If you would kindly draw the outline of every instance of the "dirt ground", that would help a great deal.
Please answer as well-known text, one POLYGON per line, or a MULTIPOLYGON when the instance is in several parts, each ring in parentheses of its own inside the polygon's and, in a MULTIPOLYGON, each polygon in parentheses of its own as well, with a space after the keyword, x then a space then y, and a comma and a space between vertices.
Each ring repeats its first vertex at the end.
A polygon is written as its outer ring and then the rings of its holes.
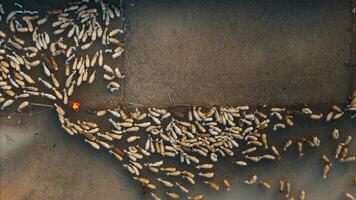
POLYGON ((186 1, 132 1, 132 7, 127 8, 128 28, 125 67, 127 71, 126 101, 148 105, 170 105, 169 95, 174 104, 206 104, 210 105, 221 104, 286 104, 290 105, 302 103, 314 104, 336 102, 343 102, 349 94, 349 71, 343 64, 350 56, 351 26, 350 3, 346 1, 331 1, 327 0, 311 1, 278 0, 264 1, 218 1, 214 0, 202 1, 186 1))
MULTIPOLYGON (((128 1, 125 13, 129 31, 126 36, 126 51, 124 65, 127 77, 124 98, 125 102, 149 105, 170 105, 169 95, 174 105, 183 104, 279 104, 292 105, 305 103, 312 105, 331 104, 335 102, 343 103, 350 94, 349 86, 350 80, 349 69, 343 65, 350 57, 351 25, 350 6, 348 1, 321 0, 317 1, 232 1, 151 1, 128 1)), ((32 115, 0 112, 0 200, 69 199, 148 199, 142 192, 141 186, 133 181, 117 160, 104 151, 95 151, 80 138, 67 135, 61 128, 54 112, 50 110, 34 110, 32 115)), ((307 149, 303 158, 298 158, 295 147, 280 160, 272 163, 264 162, 243 169, 233 166, 229 160, 222 161, 217 170, 219 182, 223 178, 229 178, 233 186, 230 192, 213 192, 202 185, 193 186, 191 190, 203 190, 207 195, 207 199, 282 199, 282 195, 276 192, 278 179, 288 179, 292 184, 292 193, 297 194, 301 188, 307 191, 307 199, 320 200, 336 199, 342 200, 341 193, 345 191, 356 193, 356 189, 351 183, 351 175, 356 175, 355 166, 334 163, 328 179, 322 180, 322 162, 320 158, 322 153, 332 154, 337 144, 329 138, 333 127, 338 127, 344 136, 356 133, 355 123, 348 119, 343 119, 326 125, 322 123, 302 123, 291 129, 283 131, 271 141, 281 148, 289 137, 298 138, 303 136, 320 135, 322 144, 320 149, 307 149), (251 186, 244 185, 242 180, 255 173, 262 179, 269 181, 272 185, 271 191, 266 191, 257 185, 251 186)), ((88 99, 88 108, 100 107, 100 102, 108 100, 109 96, 100 96, 101 100, 90 98, 93 91, 102 92, 100 83, 89 92, 82 91, 79 97, 88 99)), ((38 6, 43 9, 62 5, 61 1, 53 1, 37 0, 38 6)), ((351 152, 356 152, 356 141, 352 140, 351 152)))

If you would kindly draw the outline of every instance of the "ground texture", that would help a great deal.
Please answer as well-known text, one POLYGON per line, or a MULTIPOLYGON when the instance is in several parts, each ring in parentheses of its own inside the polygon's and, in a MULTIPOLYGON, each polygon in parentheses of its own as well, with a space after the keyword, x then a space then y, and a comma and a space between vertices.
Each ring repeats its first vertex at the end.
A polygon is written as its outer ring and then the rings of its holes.
MULTIPOLYGON (((124 93, 124 102, 147 105, 196 104, 210 105, 219 104, 262 104, 291 105, 302 104, 319 105, 345 102, 350 94, 350 70, 343 65, 349 58, 351 35, 350 4, 346 1, 321 1, 244 1, 237 3, 230 1, 137 1, 127 2, 126 16, 128 31, 126 38, 127 42, 124 67, 127 77, 124 93)), ((1 112, 0 121, 0 199, 147 199, 142 193, 139 185, 131 180, 130 176, 114 158, 107 153, 95 151, 79 138, 72 137, 64 133, 53 110, 34 110, 31 115, 1 112)), ((216 193, 206 189, 208 199, 276 199, 281 197, 277 192, 267 192, 262 188, 245 186, 241 180, 256 173, 276 186, 278 178, 285 178, 290 180, 297 193, 299 189, 305 189, 309 199, 341 199, 339 194, 345 190, 352 191, 350 176, 355 173, 355 168, 334 164, 328 180, 322 180, 321 174, 322 166, 320 154, 333 152, 336 144, 330 141, 330 133, 333 127, 339 128, 342 133, 349 134, 356 132, 356 126, 349 120, 341 120, 327 125, 323 123, 303 124, 280 134, 273 141, 281 146, 291 137, 313 134, 321 134, 322 148, 318 150, 308 149, 303 158, 298 158, 296 149, 292 149, 282 160, 271 163, 260 163, 243 170, 232 168, 230 163, 218 167, 224 178, 228 177, 232 180, 233 188, 229 193, 223 192, 216 193)), ((111 106, 121 102, 121 97, 110 97, 101 95, 102 84, 90 90, 82 90, 78 97, 86 98, 85 107, 89 109, 100 108, 103 102, 109 101, 111 106), (100 93, 94 99, 92 95, 96 91, 100 93), (118 99, 110 102, 109 98, 118 99)), ((45 9, 63 6, 61 1, 38 1, 33 5, 38 9, 45 9)), ((351 152, 355 152, 355 140, 353 140, 351 152)))

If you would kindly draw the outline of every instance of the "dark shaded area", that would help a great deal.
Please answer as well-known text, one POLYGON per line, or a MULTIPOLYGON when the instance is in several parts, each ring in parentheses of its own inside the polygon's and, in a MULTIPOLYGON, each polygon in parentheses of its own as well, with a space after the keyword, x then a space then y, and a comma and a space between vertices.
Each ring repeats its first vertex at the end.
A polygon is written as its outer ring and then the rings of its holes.
POLYGON ((343 65, 350 58, 351 24, 350 3, 346 1, 333 1, 329 0, 309 1, 279 0, 275 1, 217 1, 213 0, 203 1, 131 1, 127 3, 127 12, 129 24, 125 64, 127 78, 126 101, 148 105, 170 105, 169 96, 174 104, 201 104, 205 105, 222 104, 284 104, 291 105, 304 103, 313 104, 337 102, 344 102, 349 95, 350 74, 348 68, 343 65))

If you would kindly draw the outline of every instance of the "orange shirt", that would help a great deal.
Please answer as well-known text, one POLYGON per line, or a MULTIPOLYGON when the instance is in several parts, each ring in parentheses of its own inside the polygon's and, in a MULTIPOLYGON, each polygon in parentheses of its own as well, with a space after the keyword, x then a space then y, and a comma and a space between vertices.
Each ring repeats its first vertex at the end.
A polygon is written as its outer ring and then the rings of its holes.
POLYGON ((76 102, 72 101, 68 103, 72 106, 73 111, 78 112, 80 108, 80 104, 76 102))

